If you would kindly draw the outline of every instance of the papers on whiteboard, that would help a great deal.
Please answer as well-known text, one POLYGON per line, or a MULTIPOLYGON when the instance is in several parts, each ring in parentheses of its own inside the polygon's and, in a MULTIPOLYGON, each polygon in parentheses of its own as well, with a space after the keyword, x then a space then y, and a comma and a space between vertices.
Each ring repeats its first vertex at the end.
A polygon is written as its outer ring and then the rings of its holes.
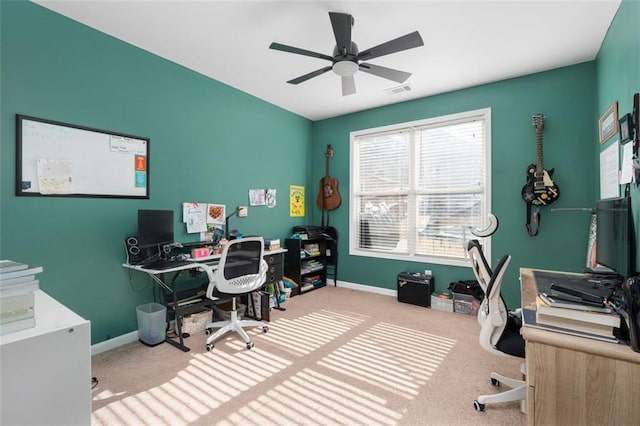
POLYGON ((37 166, 38 181, 41 194, 70 194, 74 193, 72 166, 72 160, 48 159, 37 159, 37 166))

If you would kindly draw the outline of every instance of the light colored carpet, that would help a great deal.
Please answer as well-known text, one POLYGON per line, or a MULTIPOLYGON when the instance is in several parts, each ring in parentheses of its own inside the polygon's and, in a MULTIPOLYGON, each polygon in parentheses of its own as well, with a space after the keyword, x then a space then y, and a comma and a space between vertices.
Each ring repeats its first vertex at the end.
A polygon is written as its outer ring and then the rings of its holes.
POLYGON ((480 393, 490 394, 498 390, 490 384, 490 371, 496 371, 512 377, 519 377, 521 360, 487 354, 478 343, 479 326, 475 317, 451 313, 400 303, 392 297, 329 286, 285 301, 286 311, 272 311, 269 333, 264 334, 257 328, 249 332, 256 346, 248 351, 239 336, 232 334, 217 343, 212 352, 205 351, 206 334, 197 333, 185 340, 192 351, 185 353, 166 343, 152 348, 135 342, 95 356, 92 360, 92 372, 100 382, 93 392, 93 424, 98 425, 299 425, 523 425, 526 419, 517 402, 487 405, 486 412, 474 411, 473 402, 480 393))

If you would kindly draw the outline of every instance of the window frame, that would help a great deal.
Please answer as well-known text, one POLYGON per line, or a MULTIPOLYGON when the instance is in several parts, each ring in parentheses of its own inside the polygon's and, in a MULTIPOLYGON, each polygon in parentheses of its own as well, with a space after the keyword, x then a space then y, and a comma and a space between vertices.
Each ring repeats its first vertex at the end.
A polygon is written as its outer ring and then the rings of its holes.
MULTIPOLYGON (((411 151, 414 147, 415 131, 439 125, 445 126, 454 122, 469 121, 476 119, 484 119, 485 139, 485 150, 484 154, 485 172, 484 209, 486 217, 492 212, 491 201, 491 134, 491 107, 446 115, 350 132, 350 167, 349 174, 350 178, 349 207, 349 255, 366 257, 374 259, 383 259, 407 261, 452 266, 470 266, 465 252, 463 258, 442 257, 415 253, 415 241, 407 241, 409 248, 409 254, 401 254, 388 251, 369 250, 359 248, 357 243, 358 215, 359 204, 358 199, 361 195, 358 191, 358 178, 355 174, 358 169, 359 160, 356 156, 356 139, 370 135, 388 133, 411 132, 411 151)), ((408 197, 415 197, 420 193, 415 186, 416 171, 412 161, 410 161, 410 187, 408 191, 408 197)), ((486 258, 491 258, 491 237, 478 238, 470 234, 464 237, 468 239, 477 238, 482 243, 486 258)), ((415 222, 416 218, 414 213, 408 217, 409 224, 415 222)))

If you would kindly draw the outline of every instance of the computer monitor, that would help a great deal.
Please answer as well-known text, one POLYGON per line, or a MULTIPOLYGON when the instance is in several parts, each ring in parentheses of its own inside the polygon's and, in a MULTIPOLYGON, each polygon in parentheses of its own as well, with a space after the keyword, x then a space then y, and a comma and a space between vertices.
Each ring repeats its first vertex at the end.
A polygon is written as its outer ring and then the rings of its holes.
POLYGON ((635 244, 633 230, 630 197, 598 200, 596 206, 596 263, 612 270, 617 274, 623 277, 633 276, 634 268, 634 250, 635 244))
POLYGON ((146 247, 156 245, 170 244, 174 242, 174 212, 171 210, 138 210, 138 238, 141 247, 146 247))

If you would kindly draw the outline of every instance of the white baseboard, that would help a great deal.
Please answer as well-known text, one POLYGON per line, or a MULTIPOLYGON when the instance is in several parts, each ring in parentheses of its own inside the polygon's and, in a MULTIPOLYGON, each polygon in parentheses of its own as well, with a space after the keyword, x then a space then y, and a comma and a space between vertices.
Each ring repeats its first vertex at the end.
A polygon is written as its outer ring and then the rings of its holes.
POLYGON ((92 356, 118 347, 138 340, 138 329, 131 332, 99 343, 98 343, 91 346, 91 354, 92 356))
MULTIPOLYGON (((386 289, 367 285, 353 283, 342 281, 338 281, 337 284, 340 287, 361 291, 384 295, 388 296, 397 297, 397 290, 386 289)), ((333 284, 328 282, 327 285, 329 286, 333 284)))
MULTIPOLYGON (((135 331, 92 345, 91 348, 91 354, 92 356, 118 347, 138 340, 138 330, 133 330, 135 331)), ((341 281, 337 281, 337 286, 350 289, 384 295, 386 296, 397 297, 397 291, 395 290, 381 288, 372 286, 341 281)), ((327 282, 327 286, 333 285, 333 282, 327 282)))

